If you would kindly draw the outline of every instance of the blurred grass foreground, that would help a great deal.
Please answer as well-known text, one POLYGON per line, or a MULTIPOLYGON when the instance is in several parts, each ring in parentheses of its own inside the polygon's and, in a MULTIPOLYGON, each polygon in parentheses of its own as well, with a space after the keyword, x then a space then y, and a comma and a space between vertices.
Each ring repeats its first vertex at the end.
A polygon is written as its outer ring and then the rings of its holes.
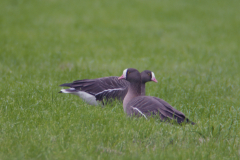
POLYGON ((174 1, 160 0, 119 0, 113 1, 107 0, 73 1, 55 0, 1 0, 0 5, 0 143, 0 159, 127 159, 240 159, 239 99, 240 91, 240 29, 240 3, 236 0, 225 1, 221 0, 174 1), (146 95, 156 96, 163 99, 182 112, 198 125, 171 125, 155 119, 146 120, 142 118, 128 118, 123 110, 122 104, 116 103, 103 107, 95 107, 88 105, 76 96, 57 93, 61 89, 58 85, 80 79, 88 79, 109 76, 120 76, 125 68, 134 67, 141 71, 148 69, 154 72, 159 82, 157 84, 147 83, 146 95))

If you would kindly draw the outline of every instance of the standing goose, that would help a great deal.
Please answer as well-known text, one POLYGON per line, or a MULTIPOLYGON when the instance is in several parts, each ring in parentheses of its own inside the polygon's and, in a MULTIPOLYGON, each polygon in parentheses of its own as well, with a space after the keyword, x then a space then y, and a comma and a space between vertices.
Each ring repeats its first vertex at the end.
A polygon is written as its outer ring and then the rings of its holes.
POLYGON ((172 107, 172 106, 163 100, 159 98, 155 97, 141 95, 141 76, 138 70, 137 70, 133 68, 128 68, 123 71, 123 75, 117 79, 125 79, 130 82, 130 86, 128 87, 128 91, 123 101, 123 106, 124 110, 129 116, 134 115, 143 116, 147 119, 148 116, 155 115, 159 115, 162 121, 165 121, 169 119, 173 119, 177 121, 179 123, 181 123, 185 121, 190 123, 194 125, 195 123, 190 121, 189 119, 185 117, 185 115, 181 112, 172 107))
MULTIPOLYGON (((114 76, 110 77, 106 77, 94 79, 91 79, 77 80, 71 83, 66 83, 59 86, 70 87, 69 89, 63 89, 58 93, 68 93, 77 95, 89 104, 92 105, 98 105, 98 101, 102 103, 103 105, 103 99, 107 100, 104 102, 107 102, 112 99, 117 99, 121 101, 123 101, 124 98, 127 93, 128 89, 128 87, 130 84, 129 82, 125 80, 120 81, 119 82, 118 77, 114 76)), ((151 81, 157 82, 154 73, 148 70, 146 70, 141 73, 142 80, 141 85, 142 90, 141 94, 145 96, 145 83, 151 81)))

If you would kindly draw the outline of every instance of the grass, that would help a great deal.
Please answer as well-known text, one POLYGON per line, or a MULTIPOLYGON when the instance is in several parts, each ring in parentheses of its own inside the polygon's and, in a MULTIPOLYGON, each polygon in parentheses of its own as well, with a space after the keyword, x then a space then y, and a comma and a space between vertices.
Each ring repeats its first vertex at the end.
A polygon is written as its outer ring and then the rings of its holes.
POLYGON ((240 3, 236 0, 225 1, 221 0, 184 1, 130 0, 77 1, 51 0, 52 1, 2 0, 0 4, 0 130, 0 159, 236 159, 240 158, 239 100, 240 90, 240 49, 239 29, 240 23, 240 3), (141 70, 150 69, 154 72, 159 83, 147 83, 147 95, 156 96, 165 100, 182 112, 198 125, 169 125, 153 118, 149 120, 142 118, 130 118, 125 115, 121 104, 115 103, 104 108, 89 106, 74 95, 58 94, 59 89, 58 85, 78 79, 95 78, 107 76, 120 76, 125 68, 133 67, 141 70))

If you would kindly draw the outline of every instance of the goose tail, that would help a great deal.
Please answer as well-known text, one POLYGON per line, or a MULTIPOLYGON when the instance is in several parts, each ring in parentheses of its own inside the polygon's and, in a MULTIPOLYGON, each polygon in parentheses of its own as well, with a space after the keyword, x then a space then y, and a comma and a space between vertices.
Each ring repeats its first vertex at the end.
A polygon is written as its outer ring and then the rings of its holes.
POLYGON ((61 91, 57 93, 69 93, 73 94, 79 92, 79 90, 77 90, 74 88, 71 88, 67 89, 61 89, 61 91))

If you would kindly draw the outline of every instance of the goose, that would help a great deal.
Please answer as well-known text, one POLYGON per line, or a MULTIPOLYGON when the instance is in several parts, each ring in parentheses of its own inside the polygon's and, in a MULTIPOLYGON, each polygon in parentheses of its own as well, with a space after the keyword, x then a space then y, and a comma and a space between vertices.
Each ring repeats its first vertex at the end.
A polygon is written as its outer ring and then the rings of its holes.
POLYGON ((185 122, 191 123, 193 125, 196 123, 192 122, 187 118, 185 116, 182 112, 178 111, 165 101, 161 99, 156 97, 148 96, 141 95, 141 76, 138 70, 133 68, 129 68, 124 70, 122 75, 118 78, 121 82, 122 79, 127 80, 130 84, 128 88, 128 91, 123 101, 123 108, 129 117, 130 116, 136 115, 137 116, 142 116, 146 118, 153 115, 157 115, 160 117, 161 121, 172 120, 176 120, 179 124, 185 122))
MULTIPOLYGON (((111 101, 113 99, 117 99, 121 101, 122 102, 124 98, 127 93, 128 89, 127 89, 130 84, 127 80, 125 80, 119 81, 117 76, 113 76, 109 77, 105 77, 94 79, 89 79, 77 80, 71 83, 67 83, 59 85, 61 86, 66 87, 71 87, 68 89, 63 89, 58 93, 68 93, 73 94, 78 96, 82 99, 88 104, 96 106, 100 104, 104 105, 104 101, 105 102, 111 101)), ((152 71, 146 70, 141 73, 142 80, 141 85, 142 95, 145 95, 145 83, 151 81, 158 83, 157 82, 155 75, 152 71)))

